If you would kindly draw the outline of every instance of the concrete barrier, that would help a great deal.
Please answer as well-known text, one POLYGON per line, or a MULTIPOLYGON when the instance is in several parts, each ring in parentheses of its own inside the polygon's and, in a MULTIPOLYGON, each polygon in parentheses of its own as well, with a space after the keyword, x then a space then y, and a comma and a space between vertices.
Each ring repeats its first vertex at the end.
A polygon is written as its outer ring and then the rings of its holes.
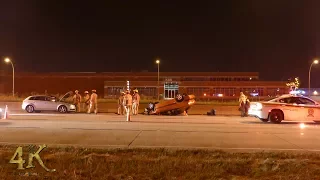
MULTIPOLYGON (((199 114, 206 115, 211 109, 215 109, 216 111, 216 115, 240 115, 240 113, 237 106, 233 106, 205 105, 201 105, 195 104, 189 109, 188 114, 192 115, 193 114, 199 114)), ((9 112, 19 113, 21 112, 25 112, 21 107, 22 103, 20 102, 0 102, 0 108, 4 109, 7 104, 8 106, 9 112)), ((99 103, 98 106, 98 111, 102 113, 117 113, 117 104, 115 103, 99 103)), ((140 104, 139 109, 139 113, 142 113, 147 106, 147 104, 140 104)))

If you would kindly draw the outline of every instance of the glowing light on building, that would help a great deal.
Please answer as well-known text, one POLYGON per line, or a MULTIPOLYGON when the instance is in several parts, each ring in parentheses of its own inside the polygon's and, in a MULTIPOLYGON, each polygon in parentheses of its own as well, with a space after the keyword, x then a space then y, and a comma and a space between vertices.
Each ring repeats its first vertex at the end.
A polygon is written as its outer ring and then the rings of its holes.
POLYGON ((127 90, 130 90, 130 83, 131 82, 127 81, 127 90))

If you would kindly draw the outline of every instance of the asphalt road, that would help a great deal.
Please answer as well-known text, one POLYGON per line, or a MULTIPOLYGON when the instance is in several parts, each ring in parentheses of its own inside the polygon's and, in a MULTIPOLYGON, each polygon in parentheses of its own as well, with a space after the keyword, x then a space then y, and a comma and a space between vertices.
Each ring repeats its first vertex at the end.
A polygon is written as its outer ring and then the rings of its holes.
POLYGON ((106 148, 157 148, 161 147, 168 148, 202 148, 232 150, 299 150, 320 151, 320 144, 318 143, 320 139, 320 126, 312 122, 306 123, 302 127, 301 123, 289 122, 280 124, 262 123, 258 119, 251 117, 242 118, 235 116, 202 116, 198 115, 190 116, 153 116, 139 115, 131 117, 131 122, 126 122, 124 116, 113 115, 109 114, 54 114, 35 113, 31 114, 10 114, 9 119, 4 119, 0 120, 0 144, 45 144, 49 146, 72 146, 106 148))

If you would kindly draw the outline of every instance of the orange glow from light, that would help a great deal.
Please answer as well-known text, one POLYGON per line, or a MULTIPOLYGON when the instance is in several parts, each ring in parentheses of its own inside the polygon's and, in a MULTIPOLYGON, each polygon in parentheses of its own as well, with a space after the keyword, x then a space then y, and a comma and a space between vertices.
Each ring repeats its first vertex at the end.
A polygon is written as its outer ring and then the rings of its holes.
POLYGON ((189 100, 188 105, 193 105, 195 102, 195 100, 191 99, 193 100, 189 100))
POLYGON ((306 127, 304 123, 300 123, 299 127, 300 125, 300 129, 304 129, 306 127))
POLYGON ((11 61, 9 58, 5 58, 5 62, 8 63, 11 61))

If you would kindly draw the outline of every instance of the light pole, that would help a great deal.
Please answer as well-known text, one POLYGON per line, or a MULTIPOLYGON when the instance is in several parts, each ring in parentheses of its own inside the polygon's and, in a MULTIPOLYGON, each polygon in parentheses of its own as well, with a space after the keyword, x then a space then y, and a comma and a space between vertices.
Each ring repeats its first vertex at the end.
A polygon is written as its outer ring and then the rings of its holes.
POLYGON ((14 66, 12 62, 9 58, 5 58, 4 62, 5 61, 7 63, 11 63, 13 72, 13 86, 12 90, 13 96, 14 98, 14 66))
POLYGON ((159 97, 160 96, 159 89, 159 70, 160 60, 156 60, 156 62, 158 66, 158 88, 157 88, 158 90, 158 102, 160 98, 159 97))
POLYGON ((310 75, 311 77, 311 69, 313 65, 313 64, 317 64, 320 62, 318 60, 314 60, 310 66, 309 71, 309 82, 308 91, 308 95, 311 96, 310 86, 311 82, 310 75))

